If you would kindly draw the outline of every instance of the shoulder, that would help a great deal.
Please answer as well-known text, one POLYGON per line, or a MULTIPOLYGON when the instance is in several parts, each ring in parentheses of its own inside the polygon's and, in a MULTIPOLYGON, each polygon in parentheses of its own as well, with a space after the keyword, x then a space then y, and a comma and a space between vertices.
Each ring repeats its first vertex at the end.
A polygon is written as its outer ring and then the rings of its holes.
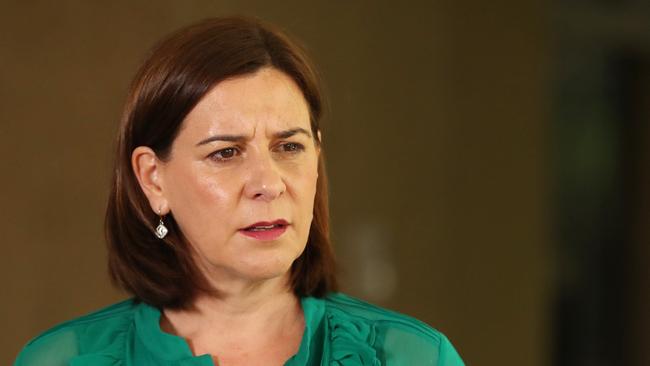
POLYGON ((374 305, 353 297, 340 293, 335 293, 325 298, 327 309, 343 312, 350 316, 361 319, 366 322, 371 323, 375 326, 400 328, 428 339, 432 342, 439 342, 442 335, 440 332, 423 322, 413 317, 374 305))
POLYGON ((357 341, 362 340, 373 348, 375 356, 382 364, 391 365, 430 365, 461 366, 463 362, 450 342, 444 334, 418 319, 368 303, 364 301, 339 293, 334 293, 325 298, 325 312, 329 322, 332 333, 345 334, 354 333, 357 341))
POLYGON ((119 354, 124 344, 119 340, 123 340, 131 325, 136 306, 132 300, 127 300, 106 307, 86 315, 64 322, 45 331, 28 342, 19 354, 14 366, 25 366, 38 365, 51 366, 68 365, 71 359, 81 355, 100 351, 107 354, 114 353, 119 354))

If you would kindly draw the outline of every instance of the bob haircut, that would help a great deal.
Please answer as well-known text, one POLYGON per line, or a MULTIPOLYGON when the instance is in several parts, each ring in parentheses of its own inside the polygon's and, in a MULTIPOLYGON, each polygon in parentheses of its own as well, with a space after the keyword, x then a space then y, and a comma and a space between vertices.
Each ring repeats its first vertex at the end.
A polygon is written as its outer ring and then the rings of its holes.
MULTIPOLYGON (((301 90, 309 108, 312 134, 317 145, 321 144, 318 133, 323 104, 317 74, 302 48, 279 29, 254 18, 238 17, 211 18, 176 31, 160 42, 149 54, 132 82, 118 131, 114 172, 105 219, 105 234, 107 239, 109 272, 113 284, 134 295, 136 301, 142 301, 154 306, 180 309, 190 308, 194 299, 201 294, 215 295, 215 291, 193 260, 193 250, 170 213, 164 220, 169 231, 164 240, 157 239, 153 231, 159 220, 140 187, 131 166, 131 154, 137 146, 149 146, 162 161, 169 159, 171 147, 185 118, 198 102, 218 83, 230 78, 253 73, 264 67, 272 67, 289 75, 301 90)), ((329 237, 327 186, 323 154, 321 152, 318 164, 318 176, 313 217, 305 250, 293 263, 290 270, 290 285, 295 295, 322 297, 336 289, 335 264, 329 237)))

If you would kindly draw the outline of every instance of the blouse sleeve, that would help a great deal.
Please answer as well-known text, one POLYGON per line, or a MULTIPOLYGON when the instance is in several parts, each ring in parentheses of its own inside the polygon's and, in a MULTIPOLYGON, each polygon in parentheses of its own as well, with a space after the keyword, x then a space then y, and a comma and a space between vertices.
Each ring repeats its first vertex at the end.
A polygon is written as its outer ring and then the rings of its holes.
POLYGON ((28 343, 19 354, 13 366, 69 366, 70 360, 78 354, 78 345, 76 333, 71 330, 66 330, 43 335, 37 338, 28 343))
POLYGON ((464 363, 448 339, 442 333, 436 332, 422 332, 403 327, 390 326, 383 328, 383 335, 379 337, 378 341, 383 342, 379 347, 383 352, 383 358, 386 366, 391 366, 424 365, 431 366, 464 366, 464 363))

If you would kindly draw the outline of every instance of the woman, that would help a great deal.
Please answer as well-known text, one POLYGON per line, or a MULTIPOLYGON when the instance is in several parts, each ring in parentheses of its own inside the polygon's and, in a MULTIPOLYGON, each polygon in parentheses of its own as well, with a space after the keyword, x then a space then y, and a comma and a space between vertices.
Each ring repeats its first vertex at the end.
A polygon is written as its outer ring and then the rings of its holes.
POLYGON ((153 50, 134 79, 119 130, 114 178, 106 218, 110 273, 114 283, 135 297, 55 327, 30 342, 16 359, 16 366, 47 365, 409 365, 462 365, 462 361, 444 335, 418 321, 336 293, 333 255, 329 241, 326 179, 319 126, 322 102, 314 69, 301 50, 278 29, 253 19, 234 17, 207 20, 172 33, 153 50))

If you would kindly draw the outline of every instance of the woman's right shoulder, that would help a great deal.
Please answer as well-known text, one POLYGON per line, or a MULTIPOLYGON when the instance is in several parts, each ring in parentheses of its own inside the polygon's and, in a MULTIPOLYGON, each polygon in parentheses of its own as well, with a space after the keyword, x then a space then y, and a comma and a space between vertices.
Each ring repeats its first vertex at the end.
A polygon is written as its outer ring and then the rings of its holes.
POLYGON ((117 358, 124 352, 127 334, 132 327, 135 310, 138 305, 130 299, 103 308, 86 315, 64 322, 45 331, 28 342, 17 356, 14 366, 30 366, 34 365, 47 366, 60 366, 69 365, 72 359, 83 355, 100 353, 117 358))

